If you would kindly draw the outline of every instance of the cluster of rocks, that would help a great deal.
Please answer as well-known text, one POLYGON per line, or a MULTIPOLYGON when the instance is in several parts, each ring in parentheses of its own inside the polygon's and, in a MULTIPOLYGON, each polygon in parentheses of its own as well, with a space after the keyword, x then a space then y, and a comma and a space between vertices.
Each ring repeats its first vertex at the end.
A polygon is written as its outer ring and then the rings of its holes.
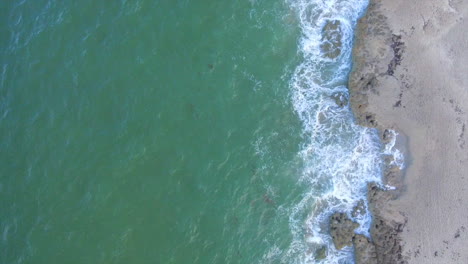
MULTIPOLYGON (((349 102, 359 125, 380 129, 382 143, 388 143, 395 135, 379 124, 374 113, 369 110, 368 95, 372 93, 379 93, 380 82, 382 78, 394 77, 395 71, 400 66, 405 50, 405 44, 402 39, 401 35, 393 33, 387 23, 387 19, 380 11, 381 0, 371 0, 366 13, 358 22, 357 35, 353 49, 353 67, 348 84, 350 95, 349 99, 338 95, 333 97, 339 107, 349 102)), ((339 250, 347 246, 354 247, 356 264, 402 264, 407 262, 403 256, 400 234, 406 223, 405 217, 399 212, 389 206, 392 200, 397 198, 403 189, 402 178, 402 172, 397 166, 391 166, 393 157, 385 157, 384 183, 396 187, 391 190, 385 190, 380 186, 374 183, 368 183, 368 192, 369 210, 374 220, 369 231, 370 238, 354 232, 360 226, 345 213, 339 211, 330 217, 330 231, 335 247, 339 250)), ((323 40, 325 44, 321 47, 326 56, 332 58, 339 56, 342 43, 340 27, 340 21, 327 21, 323 29, 323 40)), ((364 205, 360 202, 350 216, 355 218, 359 212, 365 212, 364 205)), ((316 253, 317 257, 326 254, 326 249, 321 248, 316 253)), ((400 100, 396 103, 395 107, 401 106, 401 93, 400 100)))
MULTIPOLYGON (((379 93, 379 79, 386 76, 392 76, 401 62, 404 51, 404 44, 400 36, 392 33, 386 21, 386 17, 379 11, 380 1, 371 1, 365 16, 358 23, 357 36, 353 50, 353 69, 349 78, 350 103, 358 123, 364 126, 376 128, 382 132, 380 136, 383 143, 388 143, 391 138, 392 134, 378 123, 373 113, 368 110, 368 93, 379 93)), ((407 263, 403 255, 400 235, 406 223, 406 218, 399 212, 390 207, 391 200, 396 199, 403 188, 402 181, 402 173, 398 167, 390 166, 391 158, 385 161, 387 165, 384 169, 384 183, 396 187, 392 190, 385 190, 375 183, 369 183, 367 193, 369 204, 369 210, 373 218, 370 230, 370 238, 354 233, 359 224, 352 221, 347 214, 338 212, 332 215, 330 219, 330 231, 336 248, 341 249, 346 246, 354 246, 356 264, 402 264, 407 263)), ((354 211, 351 217, 356 217, 354 211)))
POLYGON ((373 221, 370 231, 371 237, 370 239, 363 235, 354 233, 359 226, 358 223, 351 220, 346 213, 338 212, 334 214, 330 217, 330 231, 335 247, 339 250, 347 246, 353 246, 355 251, 355 261, 359 264, 404 264, 406 261, 402 254, 402 249, 400 242, 399 234, 403 229, 405 222, 405 218, 395 218, 398 214, 391 217, 387 215, 392 212, 380 211, 381 204, 387 202, 395 197, 395 193, 383 190, 373 182, 368 185, 368 197, 370 205, 370 209, 373 215, 373 221), (387 219, 394 219, 390 221, 387 219))

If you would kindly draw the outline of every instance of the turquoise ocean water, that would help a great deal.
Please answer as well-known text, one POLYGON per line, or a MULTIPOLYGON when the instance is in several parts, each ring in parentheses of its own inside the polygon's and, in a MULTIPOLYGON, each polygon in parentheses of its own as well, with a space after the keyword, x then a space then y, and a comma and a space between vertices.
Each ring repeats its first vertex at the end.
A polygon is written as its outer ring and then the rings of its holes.
MULTIPOLYGON (((195 0, 134 0, 104 1, 13 0, 0 2, 0 263, 174 263, 354 263, 351 247, 338 252, 333 246, 327 228, 327 219, 334 210, 350 212, 360 199, 364 199, 366 182, 380 179, 382 147, 375 131, 357 126, 347 104, 346 80, 351 64, 352 31, 367 2, 363 0, 244 0, 223 1, 195 0)), ((366 234, 371 216, 366 212, 353 218, 361 224, 360 232, 366 234)))

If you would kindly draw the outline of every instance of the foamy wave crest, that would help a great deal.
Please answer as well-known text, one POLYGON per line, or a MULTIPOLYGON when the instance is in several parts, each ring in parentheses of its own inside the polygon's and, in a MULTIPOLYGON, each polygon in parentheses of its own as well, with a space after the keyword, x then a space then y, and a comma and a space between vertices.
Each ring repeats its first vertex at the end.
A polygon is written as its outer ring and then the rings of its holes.
POLYGON ((334 246, 328 229, 328 221, 332 213, 336 211, 346 212, 349 217, 361 225, 355 232, 367 235, 371 220, 366 199, 367 183, 372 181, 381 183, 383 152, 394 151, 394 146, 382 147, 376 130, 359 126, 355 124, 348 102, 347 78, 350 70, 353 30, 359 15, 364 11, 368 0, 287 0, 297 13, 302 31, 302 35, 299 45, 304 60, 296 69, 290 83, 291 93, 294 108, 302 122, 304 141, 299 154, 304 164, 300 183, 310 185, 310 190, 292 210, 290 216, 290 225, 294 239, 283 259, 283 263, 353 263, 353 251, 348 247, 338 251, 334 246), (353 210, 360 203, 361 212, 353 210))

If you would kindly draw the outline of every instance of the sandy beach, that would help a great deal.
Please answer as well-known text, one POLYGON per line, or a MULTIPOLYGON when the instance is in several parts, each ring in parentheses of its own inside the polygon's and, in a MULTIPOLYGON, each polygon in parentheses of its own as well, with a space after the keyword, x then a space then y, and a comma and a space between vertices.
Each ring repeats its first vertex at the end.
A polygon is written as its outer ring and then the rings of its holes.
POLYGON ((392 1, 372 0, 366 14, 359 22, 354 50, 354 64, 349 83, 352 108, 360 124, 378 128, 384 141, 386 138, 385 129, 392 129, 399 133, 397 145, 404 153, 406 160, 406 168, 403 173, 393 168, 387 168, 385 182, 398 188, 385 192, 374 186, 368 187, 374 221, 371 231, 373 248, 366 247, 367 254, 357 254, 357 263, 468 263, 468 130, 468 65, 468 2, 460 0, 396 0, 392 1))

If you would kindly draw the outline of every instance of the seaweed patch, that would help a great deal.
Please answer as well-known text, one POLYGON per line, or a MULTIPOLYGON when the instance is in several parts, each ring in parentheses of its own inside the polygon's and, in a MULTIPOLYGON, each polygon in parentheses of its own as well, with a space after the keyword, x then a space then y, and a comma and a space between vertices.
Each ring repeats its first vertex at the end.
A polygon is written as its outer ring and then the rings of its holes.
POLYGON ((401 64, 404 47, 404 42, 402 42, 401 37, 402 39, 401 35, 398 35, 392 34, 392 44, 390 45, 393 51, 394 55, 388 66, 387 74, 391 76, 393 76, 397 66, 401 64))

